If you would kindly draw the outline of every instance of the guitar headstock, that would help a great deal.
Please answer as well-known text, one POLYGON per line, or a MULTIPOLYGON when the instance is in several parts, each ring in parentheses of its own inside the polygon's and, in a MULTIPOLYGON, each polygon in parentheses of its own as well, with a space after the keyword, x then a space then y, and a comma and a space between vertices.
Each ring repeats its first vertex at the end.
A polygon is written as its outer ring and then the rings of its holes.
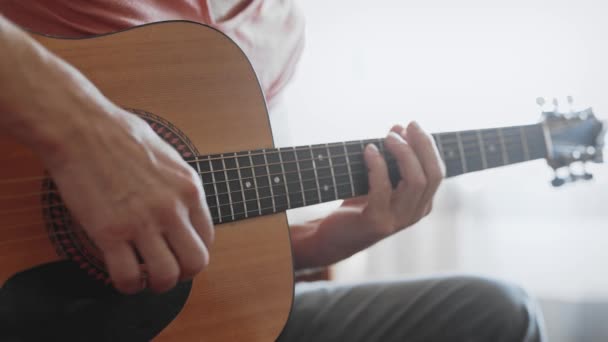
MULTIPOLYGON (((565 183, 582 179, 587 180, 593 177, 585 170, 585 163, 590 162, 602 163, 603 159, 604 138, 606 126, 603 122, 597 119, 591 108, 578 111, 572 110, 565 112, 559 112, 557 101, 553 101, 553 111, 543 111, 543 123, 547 145, 547 162, 556 172, 556 176, 552 183, 556 187, 565 183), (567 169, 567 176, 558 175, 558 169, 567 169), (582 165, 581 172, 574 172, 573 165, 582 165)), ((537 102, 543 107, 545 101, 539 98, 537 102)), ((568 101, 572 106, 572 98, 568 96, 568 101)))

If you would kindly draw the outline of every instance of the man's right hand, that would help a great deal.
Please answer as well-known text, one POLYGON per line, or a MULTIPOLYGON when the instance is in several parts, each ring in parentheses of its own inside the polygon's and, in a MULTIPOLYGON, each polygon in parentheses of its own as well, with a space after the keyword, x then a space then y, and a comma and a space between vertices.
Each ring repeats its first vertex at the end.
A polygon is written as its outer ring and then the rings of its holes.
POLYGON ((114 286, 121 292, 132 293, 142 290, 144 271, 150 288, 159 293, 173 287, 179 279, 189 279, 205 268, 209 261, 209 246, 213 240, 213 226, 199 177, 174 149, 160 139, 144 121, 112 104, 79 72, 49 52, 0 16, 0 126, 37 152, 51 173, 68 208, 102 252, 114 286), (144 265, 139 264, 137 254, 143 259, 144 265))
POLYGON ((203 193, 199 175, 185 162, 175 150, 159 138, 143 120, 116 108, 117 115, 82 113, 89 116, 91 128, 69 139, 70 147, 66 148, 58 160, 48 159, 47 165, 68 208, 103 253, 105 262, 116 289, 126 293, 134 293, 142 288, 142 271, 136 257, 136 250, 143 259, 148 284, 153 291, 161 292, 172 288, 178 279, 189 279, 206 267, 209 261, 208 245, 213 241, 213 226, 203 193))

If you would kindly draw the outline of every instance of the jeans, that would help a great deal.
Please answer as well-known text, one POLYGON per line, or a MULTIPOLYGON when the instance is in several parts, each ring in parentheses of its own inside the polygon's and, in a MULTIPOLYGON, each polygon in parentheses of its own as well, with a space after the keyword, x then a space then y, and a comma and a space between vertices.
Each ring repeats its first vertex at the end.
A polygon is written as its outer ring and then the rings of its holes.
POLYGON ((339 341, 380 341, 384 342, 399 341, 415 342, 420 341, 448 341, 533 342, 546 340, 542 316, 536 305, 523 290, 512 285, 479 277, 461 276, 451 276, 384 282, 373 282, 353 285, 335 284, 328 282, 304 283, 297 285, 294 304, 290 318, 278 341, 283 342, 310 341, 320 342, 339 341))

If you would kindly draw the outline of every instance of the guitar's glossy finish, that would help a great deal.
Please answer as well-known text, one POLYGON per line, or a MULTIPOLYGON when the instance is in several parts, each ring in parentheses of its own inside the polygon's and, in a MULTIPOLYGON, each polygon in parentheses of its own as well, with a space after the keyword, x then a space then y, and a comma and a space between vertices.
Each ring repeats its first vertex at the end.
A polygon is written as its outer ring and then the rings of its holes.
MULTIPOLYGON (((36 36, 40 42, 80 70, 110 99, 123 107, 140 109, 164 118, 183 132, 201 154, 248 150, 274 146, 263 96, 251 65, 238 47, 221 33, 201 25, 183 22, 149 25, 119 33, 89 39, 67 40, 36 36)), ((282 213, 216 226, 216 243, 211 250, 211 263, 208 269, 196 278, 189 298, 182 312, 155 340, 160 341, 273 341, 281 331, 290 311, 293 292, 292 260, 286 216, 282 213)), ((59 258, 49 239, 41 207, 42 182, 36 179, 45 175, 42 165, 31 151, 3 135, 0 139, 0 262, 0 285, 17 272, 59 258), (30 181, 9 181, 32 177, 30 181)))

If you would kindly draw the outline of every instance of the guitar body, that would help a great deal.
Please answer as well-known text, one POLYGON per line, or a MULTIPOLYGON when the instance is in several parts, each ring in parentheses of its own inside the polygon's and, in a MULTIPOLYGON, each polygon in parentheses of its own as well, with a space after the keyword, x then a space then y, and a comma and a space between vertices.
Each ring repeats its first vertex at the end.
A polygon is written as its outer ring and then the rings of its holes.
MULTIPOLYGON (((143 116, 159 134, 185 156, 197 153, 202 155, 274 147, 263 95, 253 69, 243 53, 229 38, 209 27, 187 22, 168 22, 149 25, 121 32, 88 39, 59 39, 37 36, 37 40, 81 71, 113 102, 143 116)), ((216 226, 216 240, 211 250, 211 263, 207 270, 195 278, 186 304, 174 320, 156 337, 155 341, 272 341, 280 334, 291 309, 293 290, 292 260, 289 233, 285 213, 280 213, 216 226)), ((51 187, 43 180, 45 172, 42 164, 30 150, 3 135, 0 139, 0 266, 0 285, 15 274, 33 267, 65 258, 80 260, 80 266, 95 277, 104 278, 87 261, 74 257, 74 243, 57 236, 69 228, 70 222, 61 222, 52 211, 55 199, 44 197, 51 187)))

